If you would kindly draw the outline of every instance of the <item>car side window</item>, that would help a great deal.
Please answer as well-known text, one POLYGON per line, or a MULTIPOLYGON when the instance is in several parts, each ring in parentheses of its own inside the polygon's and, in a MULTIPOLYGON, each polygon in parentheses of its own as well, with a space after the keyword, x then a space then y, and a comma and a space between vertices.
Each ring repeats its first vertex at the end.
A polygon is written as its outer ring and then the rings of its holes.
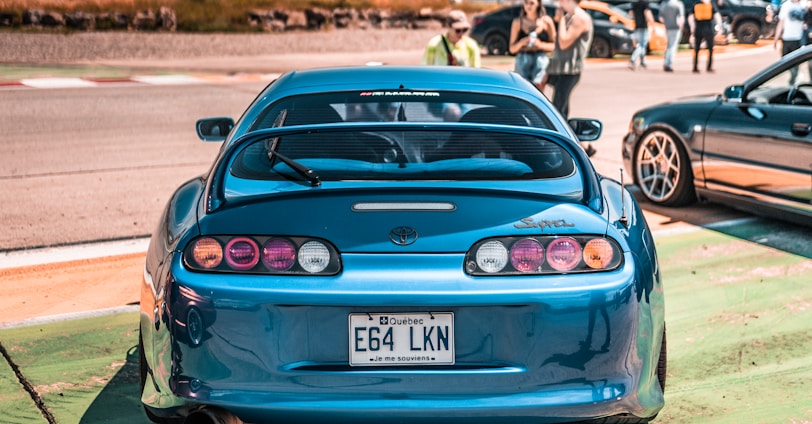
POLYGON ((812 75, 812 61, 808 61, 796 67, 787 69, 749 91, 746 98, 748 102, 760 104, 789 105, 799 105, 812 106, 812 82, 809 75, 812 75))

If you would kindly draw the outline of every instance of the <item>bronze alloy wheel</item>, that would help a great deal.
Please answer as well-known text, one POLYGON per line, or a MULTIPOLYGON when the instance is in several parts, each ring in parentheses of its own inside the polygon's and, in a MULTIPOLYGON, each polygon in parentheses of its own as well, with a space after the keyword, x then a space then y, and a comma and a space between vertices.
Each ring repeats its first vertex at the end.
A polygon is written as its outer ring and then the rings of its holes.
POLYGON ((645 134, 636 147, 635 156, 635 179, 645 197, 654 203, 673 206, 687 204, 695 198, 692 173, 687 155, 682 146, 670 132, 662 130, 654 130, 645 134))

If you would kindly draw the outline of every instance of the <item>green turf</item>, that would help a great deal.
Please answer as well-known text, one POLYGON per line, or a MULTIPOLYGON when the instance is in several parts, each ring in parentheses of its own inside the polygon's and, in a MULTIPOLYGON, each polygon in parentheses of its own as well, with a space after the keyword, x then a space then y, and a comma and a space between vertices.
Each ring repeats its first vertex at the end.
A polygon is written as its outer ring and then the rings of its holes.
POLYGON ((812 418, 812 279, 812 261, 803 256, 791 254, 742 239, 706 230, 656 239, 665 287, 669 362, 666 404, 658 419, 657 423, 809 423, 812 418))
MULTIPOLYGON (((812 261, 808 251, 792 253, 753 242, 742 236, 741 229, 728 229, 729 236, 709 229, 656 238, 665 289, 668 332, 669 362, 666 404, 655 423, 767 423, 808 424, 812 421, 812 261)), ((137 312, 12 329, 0 330, 0 341, 40 394, 59 424, 84 423, 146 423, 138 398, 137 363, 137 312)), ((44 422, 42 416, 6 365, 0 372, 0 422, 44 422)))
POLYGON ((24 390, 12 368, 4 361, 0 367, 0 417, 2 417, 2 422, 10 424, 46 423, 46 420, 36 407, 34 402, 28 392, 24 390))
MULTIPOLYGON (((145 421, 138 399, 137 337, 138 333, 138 313, 128 313, 95 318, 1 330, 0 340, 14 361, 37 391, 58 423, 129 423, 145 421)), ((31 410, 26 416, 41 415, 29 397, 26 411, 31 410)), ((7 409, 6 402, 0 402, 0 410, 7 409)))

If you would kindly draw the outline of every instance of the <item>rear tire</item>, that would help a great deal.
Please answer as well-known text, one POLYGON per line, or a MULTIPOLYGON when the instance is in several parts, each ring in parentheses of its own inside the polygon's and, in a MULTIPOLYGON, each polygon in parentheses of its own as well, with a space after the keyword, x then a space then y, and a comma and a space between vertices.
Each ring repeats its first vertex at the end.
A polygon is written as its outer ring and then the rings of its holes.
MULTIPOLYGON (((140 384, 139 399, 141 394, 143 394, 144 388, 147 382, 149 372, 145 357, 143 340, 141 335, 139 332, 139 342, 138 346, 139 354, 139 368, 140 384)), ((148 407, 142 404, 145 413, 148 419, 154 423, 161 424, 178 424, 180 420, 159 417, 152 413, 148 407)))
POLYGON ((664 394, 666 386, 667 370, 667 350, 666 333, 666 329, 664 325, 664 327, 662 336, 661 349, 657 367, 657 377, 661 387, 664 394))
POLYGON ((760 26, 756 23, 752 21, 746 21, 740 23, 735 30, 735 36, 740 43, 745 44, 755 44, 761 36, 761 30, 760 26))
POLYGON ((589 56, 596 58, 611 58, 613 55, 611 45, 608 40, 601 37, 595 37, 592 41, 589 51, 589 56))
POLYGON ((487 35, 485 38, 485 45, 488 55, 506 55, 508 51, 508 41, 503 35, 496 33, 487 35))

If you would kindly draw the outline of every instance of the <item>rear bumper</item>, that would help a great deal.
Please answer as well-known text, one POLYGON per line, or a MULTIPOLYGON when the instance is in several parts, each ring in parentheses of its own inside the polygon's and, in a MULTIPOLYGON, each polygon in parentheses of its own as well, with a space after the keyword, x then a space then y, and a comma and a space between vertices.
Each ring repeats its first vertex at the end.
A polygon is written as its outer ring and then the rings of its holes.
POLYGON ((160 322, 141 326, 144 336, 150 338, 148 360, 156 385, 148 384, 142 399, 158 413, 188 410, 198 405, 212 405, 231 410, 245 421, 286 420, 300 422, 330 419, 358 422, 397 418, 404 420, 455 419, 490 421, 501 419, 560 422, 623 414, 651 417, 662 407, 663 397, 655 376, 663 319, 661 290, 638 282, 631 255, 627 255, 623 269, 610 273, 532 278, 471 278, 445 269, 449 257, 413 255, 400 273, 388 266, 385 274, 365 265, 375 255, 345 255, 346 269, 370 269, 329 278, 274 281, 266 277, 190 273, 174 258, 166 292, 160 322), (454 312, 455 365, 436 367, 349 367, 348 314, 366 312, 454 312), (149 392, 154 387, 163 388, 161 397, 149 392), (162 405, 174 405, 161 412, 162 405))

